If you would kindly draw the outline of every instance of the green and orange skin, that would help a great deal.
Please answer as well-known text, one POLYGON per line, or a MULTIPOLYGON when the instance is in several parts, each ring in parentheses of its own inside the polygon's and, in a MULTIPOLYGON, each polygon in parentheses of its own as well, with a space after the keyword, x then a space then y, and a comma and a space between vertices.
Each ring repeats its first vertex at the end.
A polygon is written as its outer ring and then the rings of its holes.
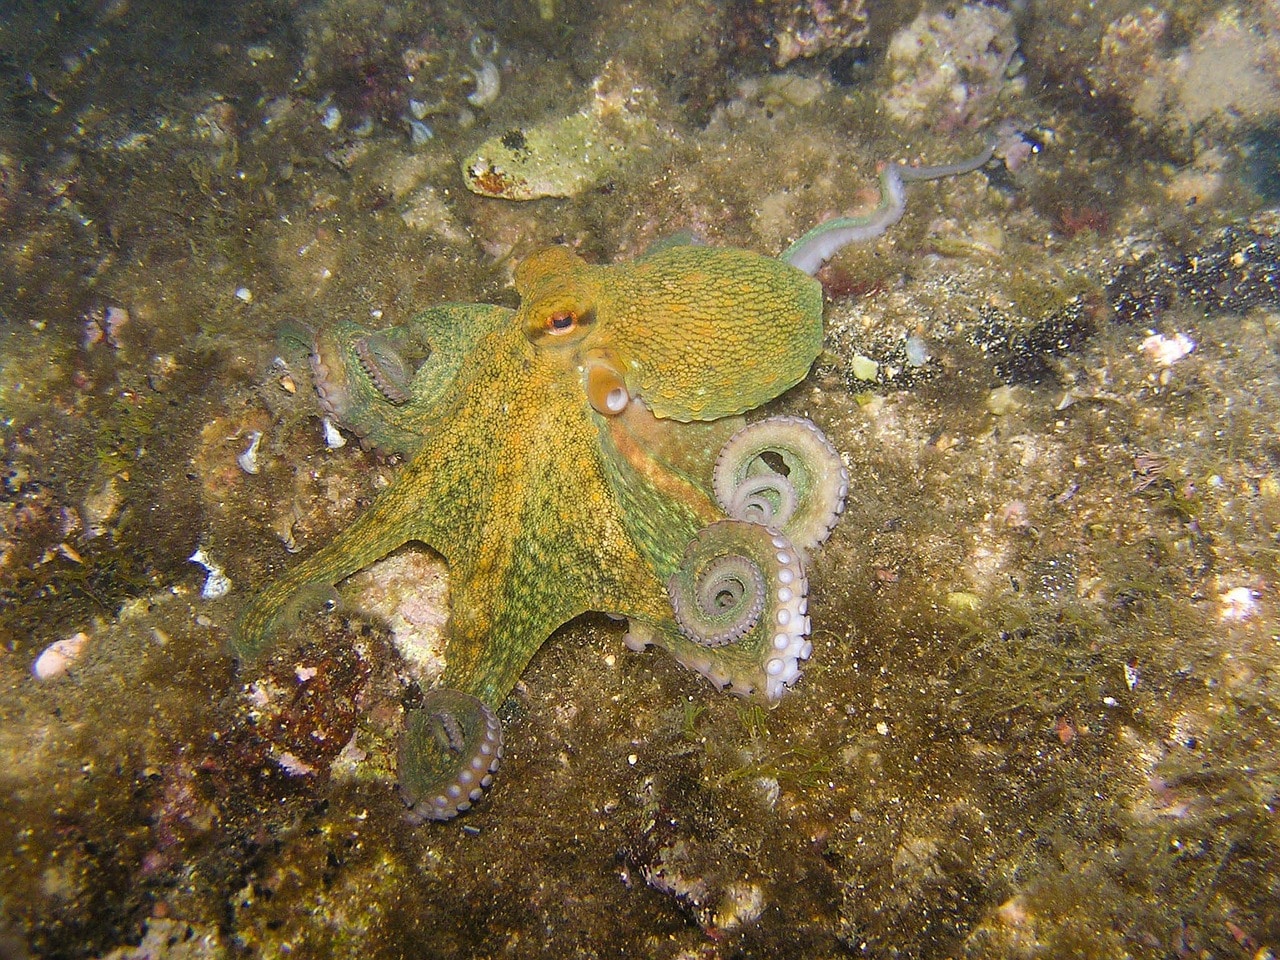
POLYGON ((533 655, 558 626, 588 610, 626 617, 673 650, 687 643, 675 626, 665 584, 696 532, 725 516, 710 492, 715 453, 742 424, 742 415, 803 380, 822 345, 821 289, 815 280, 783 262, 741 250, 678 244, 626 264, 593 267, 562 247, 531 255, 517 270, 518 310, 471 304, 440 305, 386 334, 385 348, 423 355, 404 398, 394 403, 371 381, 352 346, 370 331, 345 323, 316 339, 316 359, 329 378, 331 415, 371 444, 407 457, 393 483, 352 525, 260 593, 244 611, 234 630, 234 647, 248 659, 264 650, 306 603, 410 540, 438 550, 450 567, 450 610, 442 685, 470 694, 495 708, 505 699, 533 655), (618 373, 632 402, 618 415, 604 415, 588 396, 591 365, 618 373))

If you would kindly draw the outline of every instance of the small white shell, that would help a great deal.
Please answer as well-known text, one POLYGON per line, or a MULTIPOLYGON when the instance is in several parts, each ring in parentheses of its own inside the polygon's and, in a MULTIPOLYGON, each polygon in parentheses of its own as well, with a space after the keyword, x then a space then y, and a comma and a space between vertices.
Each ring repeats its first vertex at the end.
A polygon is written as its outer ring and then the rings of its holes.
POLYGON ((1194 340, 1182 333, 1177 333, 1170 337, 1157 333, 1153 333, 1142 341, 1141 349, 1152 362, 1159 366, 1168 367, 1183 359, 1195 350, 1197 345, 1194 340))
POLYGON ((497 43, 489 37, 486 51, 485 46, 485 38, 478 35, 471 40, 470 49, 473 58, 477 64, 477 68, 471 70, 475 84, 475 90, 465 98, 475 108, 486 108, 498 98, 501 88, 501 77, 499 69, 493 60, 497 53, 497 43))
POLYGON ((89 639, 88 635, 82 631, 66 638, 56 641, 45 648, 32 665, 32 673, 38 680, 45 681, 61 677, 78 658, 89 639))
POLYGON ((328 449, 339 449, 346 445, 346 440, 333 422, 328 418, 324 418, 322 422, 324 443, 328 449))
POLYGON ((203 548, 199 548, 188 560, 203 567, 207 572, 206 581, 201 593, 203 599, 217 599, 223 597, 230 591, 232 584, 219 565, 215 564, 203 548))
POLYGON ((260 469, 258 454, 263 435, 259 430, 250 430, 247 435, 249 446, 237 458, 237 462, 241 469, 248 474, 255 475, 259 473, 260 469))

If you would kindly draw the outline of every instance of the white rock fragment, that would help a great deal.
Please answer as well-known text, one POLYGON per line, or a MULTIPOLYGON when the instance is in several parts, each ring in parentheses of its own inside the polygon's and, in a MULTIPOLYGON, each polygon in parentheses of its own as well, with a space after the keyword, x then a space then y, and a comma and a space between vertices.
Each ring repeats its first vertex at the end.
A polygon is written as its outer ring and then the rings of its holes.
POLYGON ((1008 416, 1021 410, 1024 406, 1022 392, 1014 385, 1002 385, 993 389, 988 396, 985 404, 987 411, 996 416, 1008 416))
POLYGON ((346 440, 338 429, 329 418, 324 418, 322 422, 324 442, 328 449, 338 449, 346 446, 346 440))
POLYGON ((82 631, 71 636, 54 642, 44 649, 34 662, 31 669, 37 680, 47 681, 64 675, 72 664, 77 660, 89 639, 88 635, 82 631))
POLYGON ((207 572, 206 581, 201 593, 203 599, 217 599, 226 595, 231 590, 231 580, 226 576, 221 567, 213 563, 209 556, 203 548, 198 548, 188 560, 203 567, 207 572))
POLYGON ((1237 587, 1221 593, 1220 598, 1221 608, 1220 619, 1228 622, 1245 620, 1256 614, 1258 607, 1258 602, 1254 591, 1247 587, 1237 587))
POLYGON ((1183 359, 1196 349, 1196 343, 1184 334, 1178 333, 1170 337, 1154 333, 1144 339, 1141 345, 1142 350, 1153 363, 1167 367, 1183 359))
POLYGON ((287 751, 281 751, 275 758, 278 765, 290 776, 310 776, 317 773, 316 767, 287 751))
POLYGON ((1138 669, 1130 663, 1123 664, 1123 670, 1125 682, 1128 689, 1133 690, 1137 686, 1140 681, 1140 675, 1138 669))
POLYGON ((253 293, 248 287, 240 286, 234 292, 234 296, 243 303, 250 303, 253 299, 253 293))
POLYGON ((429 685, 443 672, 444 628, 448 615, 446 568, 440 560, 424 551, 409 548, 373 564, 349 580, 350 597, 355 606, 387 623, 391 629, 391 642, 402 659, 409 675, 420 682, 429 685))
POLYGON ((263 435, 259 430, 251 430, 247 435, 250 442, 248 447, 237 458, 238 465, 248 474, 255 475, 260 472, 260 465, 258 459, 258 454, 263 435))
POLYGON ((920 336, 911 336, 906 339, 905 344, 906 361, 909 366, 916 367, 924 366, 929 360, 931 355, 926 341, 920 336))
POLYGON ((878 378, 880 363, 862 354, 855 354, 850 363, 850 371, 855 379, 862 381, 874 381, 878 378))
POLYGON ((409 131, 410 141, 413 146, 422 146, 434 138, 434 133, 431 127, 422 121, 409 117, 404 120, 409 131))
POLYGON ((496 101, 500 93, 501 85, 500 71, 494 61, 498 49, 495 39, 478 35, 470 42, 470 52, 478 67, 471 70, 475 84, 475 90, 465 98, 475 108, 484 108, 496 101))
POLYGON ((739 927, 753 924, 762 914, 766 904, 763 890, 756 884, 743 882, 730 884, 716 908, 713 918, 713 927, 721 931, 731 931, 739 927))

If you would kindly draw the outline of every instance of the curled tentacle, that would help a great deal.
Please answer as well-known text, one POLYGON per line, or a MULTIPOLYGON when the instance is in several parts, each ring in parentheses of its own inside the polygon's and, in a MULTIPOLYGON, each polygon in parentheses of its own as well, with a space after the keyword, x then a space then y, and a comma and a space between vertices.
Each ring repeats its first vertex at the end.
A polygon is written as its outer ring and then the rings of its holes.
POLYGON ((398 769, 401 795, 409 809, 408 819, 416 824, 431 820, 447 820, 468 809, 491 783, 502 756, 502 733, 500 723, 490 708, 481 700, 453 689, 438 688, 426 692, 421 707, 409 712, 400 745, 398 769))
POLYGON ((718 499, 728 516, 760 524, 781 526, 792 518, 798 502, 794 488, 786 475, 769 471, 744 478, 738 486, 726 492, 726 496, 718 499))
POLYGON ((695 571, 688 571, 693 579, 691 592, 682 584, 681 573, 674 574, 669 583, 669 593, 676 621, 687 638, 706 647, 720 647, 738 640, 756 626, 764 609, 766 585, 762 571, 749 557, 734 554, 695 558, 706 562, 695 571))
POLYGON ((718 456, 713 475, 714 490, 721 507, 732 518, 779 528, 800 550, 808 551, 824 542, 844 508, 849 482, 848 472, 832 444, 815 424, 803 417, 778 416, 750 424, 731 437, 718 456))
POLYGON ((341 419, 352 402, 352 391, 348 381, 341 343, 331 336, 314 337, 311 344, 310 364, 319 404, 324 414, 330 418, 341 419))
POLYGON ((368 416, 387 402, 397 406, 408 402, 412 394, 412 382, 417 365, 421 363, 428 350, 413 325, 405 325, 372 332, 353 323, 341 323, 320 332, 312 341, 311 365, 322 408, 327 415, 346 425, 368 416))
POLYGON ((312 338, 310 364, 322 413, 325 417, 357 435, 364 445, 389 453, 411 455, 422 442, 422 432, 415 419, 424 407, 414 382, 428 352, 423 329, 414 323, 373 331, 349 322, 321 330, 312 338))
POLYGON ((391 403, 398 405, 408 402, 413 371, 409 368, 402 356, 384 336, 376 333, 357 339, 354 344, 354 350, 362 368, 378 391, 391 403))
POLYGON ((799 552, 779 530, 739 520, 724 520, 705 527, 689 544, 681 567, 669 578, 668 592, 679 633, 660 632, 647 625, 633 622, 626 643, 634 649, 652 642, 669 648, 685 665, 700 672, 718 686, 745 695, 759 690, 769 700, 777 700, 800 675, 800 661, 807 659, 813 649, 808 641, 807 584, 799 552))

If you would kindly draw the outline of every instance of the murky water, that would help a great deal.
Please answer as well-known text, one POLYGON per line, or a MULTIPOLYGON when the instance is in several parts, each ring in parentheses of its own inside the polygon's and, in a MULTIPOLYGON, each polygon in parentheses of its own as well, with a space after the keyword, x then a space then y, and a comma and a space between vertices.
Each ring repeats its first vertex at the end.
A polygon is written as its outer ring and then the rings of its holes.
MULTIPOLYGON (((8 957, 1170 957, 1270 957, 1280 943, 1277 829, 1280 277, 1280 26, 1276 2, 998 4, 521 2, 468 4, 269 0, 229 4, 8 3, 0 13, 0 416, 5 446, 0 508, 0 955, 8 957), (344 320, 382 331, 442 302, 517 305, 514 269, 540 247, 565 244, 590 263, 626 263, 673 236, 775 255, 819 221, 875 209, 882 164, 948 164, 991 144, 996 156, 975 173, 907 186, 905 215, 882 237, 842 251, 823 269, 825 347, 804 381, 746 416, 808 416, 831 439, 851 477, 847 505, 827 544, 807 559, 812 652, 799 683, 774 706, 721 692, 660 650, 627 650, 623 625, 593 612, 555 631, 498 706, 506 753, 492 789, 457 820, 412 826, 397 788, 399 731, 450 660, 448 565, 414 542, 342 583, 252 664, 235 657, 231 632, 250 598, 344 531, 403 474, 416 446, 391 443, 405 386, 433 349, 374 337, 350 373, 382 391, 367 406, 317 401, 313 338, 344 320)), ((458 444, 505 451, 551 396, 521 394, 510 381, 493 384, 534 415, 460 423, 458 444)), ((528 577, 553 592, 585 570, 570 563, 528 577)), ((510 493, 556 494, 539 474, 514 470, 510 493)), ((642 304, 626 333, 674 318, 642 304)), ((689 335, 689 355, 720 345, 714 332, 689 335)), ((456 353, 464 372, 485 356, 469 340, 456 353)), ((448 488, 465 504, 481 482, 448 488)))

